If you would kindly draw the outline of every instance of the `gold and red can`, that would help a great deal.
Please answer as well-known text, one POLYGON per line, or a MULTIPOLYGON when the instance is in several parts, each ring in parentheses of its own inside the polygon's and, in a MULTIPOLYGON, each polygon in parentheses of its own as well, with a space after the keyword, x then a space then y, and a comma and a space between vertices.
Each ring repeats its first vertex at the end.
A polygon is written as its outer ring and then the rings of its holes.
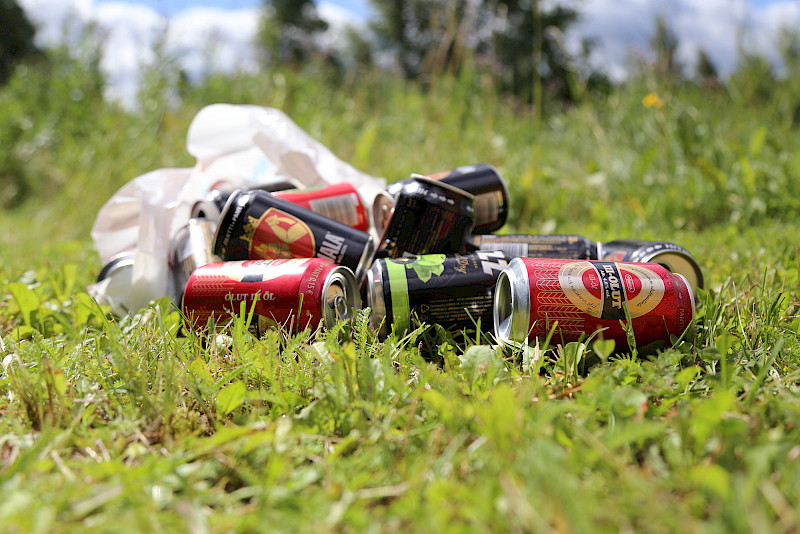
POLYGON ((253 318, 250 327, 254 335, 260 336, 267 328, 283 328, 290 332, 302 330, 307 327, 316 328, 322 323, 326 328, 332 327, 338 320, 351 318, 361 306, 359 287, 351 270, 325 259, 315 258, 293 258, 289 259, 214 262, 201 266, 194 271, 187 282, 182 303, 182 309, 190 324, 197 330, 203 330, 213 316, 217 325, 225 325, 233 317, 252 312, 253 318))
POLYGON ((693 289, 683 275, 671 272, 660 264, 538 258, 518 258, 511 261, 506 269, 500 273, 495 291, 494 314, 495 336, 501 341, 523 342, 546 336, 553 330, 553 341, 559 343, 579 341, 598 331, 601 338, 614 340, 618 351, 628 347, 627 334, 621 322, 626 320, 626 309, 631 319, 631 327, 638 348, 661 340, 668 346, 672 336, 679 337, 694 325, 695 312, 693 289))
POLYGON ((318 188, 306 189, 297 189, 274 192, 273 196, 283 199, 364 232, 368 232, 368 218, 367 211, 355 187, 348 183, 343 182, 333 184, 318 188))

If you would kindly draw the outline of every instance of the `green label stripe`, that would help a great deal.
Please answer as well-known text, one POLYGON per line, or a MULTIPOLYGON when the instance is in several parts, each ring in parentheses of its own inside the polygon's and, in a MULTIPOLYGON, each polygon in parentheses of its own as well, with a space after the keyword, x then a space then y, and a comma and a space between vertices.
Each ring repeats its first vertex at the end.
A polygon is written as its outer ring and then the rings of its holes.
POLYGON ((386 268, 389 282, 392 305, 392 312, 393 322, 396 326, 398 333, 406 332, 410 325, 410 312, 407 280, 405 263, 398 264, 390 260, 386 260, 386 268))

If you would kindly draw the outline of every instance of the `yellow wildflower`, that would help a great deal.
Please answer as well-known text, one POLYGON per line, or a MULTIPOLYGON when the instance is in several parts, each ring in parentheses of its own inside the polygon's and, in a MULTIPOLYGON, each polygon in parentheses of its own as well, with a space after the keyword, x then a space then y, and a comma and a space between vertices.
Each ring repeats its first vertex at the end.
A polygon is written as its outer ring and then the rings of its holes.
POLYGON ((644 97, 642 101, 643 105, 648 108, 662 109, 665 105, 664 100, 660 98, 658 94, 654 92, 651 92, 644 97))

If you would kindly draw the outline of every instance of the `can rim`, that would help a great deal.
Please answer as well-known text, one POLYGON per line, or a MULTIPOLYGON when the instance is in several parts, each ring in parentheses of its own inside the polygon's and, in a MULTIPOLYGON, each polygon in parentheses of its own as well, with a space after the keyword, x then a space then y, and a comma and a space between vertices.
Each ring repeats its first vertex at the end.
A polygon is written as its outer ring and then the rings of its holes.
POLYGON ((379 261, 375 261, 367 274, 367 302, 370 308, 370 320, 372 329, 376 331, 379 337, 385 337, 387 331, 386 318, 386 306, 385 297, 383 291, 383 279, 379 261))
POLYGON ((367 234, 368 239, 363 252, 359 260, 359 262, 354 272, 355 279, 359 283, 364 280, 369 268, 372 264, 376 251, 376 246, 374 241, 371 236, 367 234))
POLYGON ((244 189, 237 189, 231 193, 220 212, 219 219, 213 237, 213 247, 212 252, 221 258, 226 259, 222 251, 223 247, 227 252, 227 243, 224 247, 220 241, 221 236, 225 235, 223 232, 223 228, 227 228, 232 224, 233 210, 231 209, 233 205, 237 200, 245 191, 244 189))
POLYGON ((422 182, 431 185, 440 187, 446 190, 463 197, 468 200, 474 202, 475 195, 457 187, 451 185, 417 173, 411 173, 411 179, 413 180, 422 182))
MULTIPOLYGON (((507 182, 492 164, 484 164, 493 170, 498 177, 502 187, 502 192, 505 209, 501 217, 497 221, 497 228, 492 229, 490 232, 494 232, 505 225, 507 221, 510 209, 510 195, 507 182)), ((488 227, 490 225, 484 225, 488 227)))

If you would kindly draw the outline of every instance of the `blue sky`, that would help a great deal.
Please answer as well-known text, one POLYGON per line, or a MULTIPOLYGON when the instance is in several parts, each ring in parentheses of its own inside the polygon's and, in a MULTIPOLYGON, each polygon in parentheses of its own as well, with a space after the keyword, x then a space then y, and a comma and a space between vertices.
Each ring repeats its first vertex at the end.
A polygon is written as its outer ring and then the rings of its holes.
MULTIPOLYGON (((195 7, 214 7, 226 9, 240 9, 258 7, 265 5, 263 0, 143 0, 139 1, 133 0, 122 0, 127 3, 138 3, 146 5, 161 13, 168 15, 173 15, 178 13, 183 10, 195 7)), ((370 9, 368 0, 328 0, 328 2, 348 10, 361 18, 365 18, 370 9)), ((99 0, 100 3, 121 0, 99 0)))

